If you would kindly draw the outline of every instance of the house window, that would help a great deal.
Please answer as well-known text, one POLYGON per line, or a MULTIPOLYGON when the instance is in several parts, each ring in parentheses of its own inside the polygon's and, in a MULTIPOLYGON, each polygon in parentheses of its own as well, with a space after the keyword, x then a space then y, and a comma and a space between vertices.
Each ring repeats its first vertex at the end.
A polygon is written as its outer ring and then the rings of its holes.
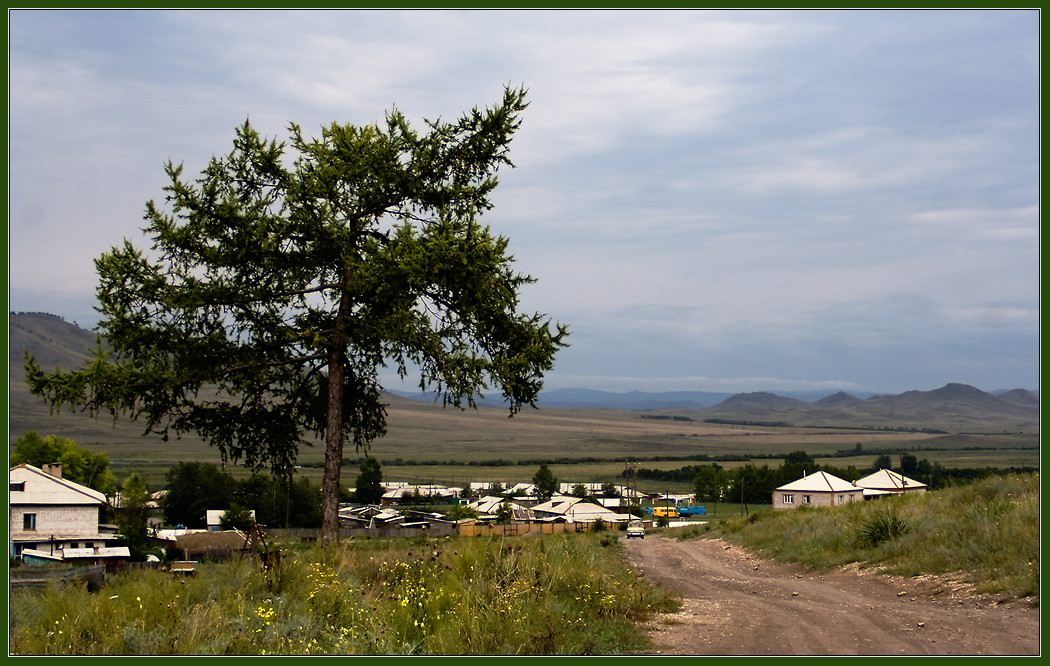
POLYGON ((24 492, 25 488, 25 482, 9 482, 9 492, 24 492))
POLYGON ((23 529, 29 531, 36 530, 36 521, 37 515, 34 513, 24 513, 23 516, 23 529))
POLYGON ((793 494, 784 494, 783 497, 783 503, 786 504, 793 504, 793 494))
POLYGON ((843 495, 839 495, 838 498, 838 503, 841 504, 845 503, 845 496, 843 495))
POLYGON ((804 495, 802 496, 803 500, 803 504, 807 505, 811 503, 811 496, 809 495, 804 495))

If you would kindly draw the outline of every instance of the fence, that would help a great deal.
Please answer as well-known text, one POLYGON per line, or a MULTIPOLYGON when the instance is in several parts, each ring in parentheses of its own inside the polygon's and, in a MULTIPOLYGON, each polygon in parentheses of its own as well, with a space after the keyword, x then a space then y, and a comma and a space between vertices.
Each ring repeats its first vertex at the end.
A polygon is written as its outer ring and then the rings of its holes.
MULTIPOLYGON (((394 525, 371 528, 356 527, 352 528, 346 527, 340 528, 338 534, 340 539, 355 537, 359 538, 370 537, 409 537, 457 535, 457 526, 452 523, 435 523, 426 528, 419 527, 405 528, 394 525)), ((288 541, 295 540, 302 542, 312 542, 320 539, 321 530, 314 528, 267 528, 266 533, 267 539, 288 541)))
MULTIPOLYGON (((395 526, 387 526, 371 528, 339 528, 339 538, 394 537, 410 537, 455 535, 471 537, 476 536, 520 536, 531 533, 540 534, 557 534, 567 532, 584 532, 592 529, 592 524, 580 522, 571 523, 525 522, 498 524, 475 522, 458 523, 431 523, 428 528, 406 528, 395 526)), ((266 531, 267 538, 276 541, 289 541, 312 542, 320 539, 320 529, 304 528, 271 528, 266 531)), ((608 529, 617 529, 612 524, 608 529)))
POLYGON ((460 536, 520 536, 533 533, 538 534, 557 534, 567 532, 584 532, 592 529, 592 524, 580 522, 568 523, 533 522, 523 522, 504 524, 482 523, 460 523, 458 532, 460 536))
POLYGON ((97 589, 105 582, 106 565, 100 565, 69 567, 17 567, 9 569, 10 577, 10 585, 12 589, 29 587, 42 588, 53 582, 61 586, 73 581, 85 580, 90 588, 97 589))

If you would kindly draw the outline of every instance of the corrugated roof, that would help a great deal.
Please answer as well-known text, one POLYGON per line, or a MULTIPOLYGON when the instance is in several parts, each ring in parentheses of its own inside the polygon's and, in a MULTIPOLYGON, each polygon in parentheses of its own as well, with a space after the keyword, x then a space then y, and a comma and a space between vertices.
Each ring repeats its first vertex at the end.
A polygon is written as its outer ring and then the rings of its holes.
POLYGON ((834 492, 857 491, 861 489, 847 481, 823 471, 818 471, 793 482, 780 486, 775 490, 793 491, 834 492))
POLYGON ((583 501, 582 498, 567 496, 555 496, 548 501, 531 507, 534 512, 538 512, 553 513, 561 515, 566 514, 573 505, 583 501))
POLYGON ((107 503, 103 493, 66 479, 57 478, 29 464, 22 464, 10 469, 9 476, 9 484, 24 483, 24 490, 9 490, 10 505, 98 505, 107 503))

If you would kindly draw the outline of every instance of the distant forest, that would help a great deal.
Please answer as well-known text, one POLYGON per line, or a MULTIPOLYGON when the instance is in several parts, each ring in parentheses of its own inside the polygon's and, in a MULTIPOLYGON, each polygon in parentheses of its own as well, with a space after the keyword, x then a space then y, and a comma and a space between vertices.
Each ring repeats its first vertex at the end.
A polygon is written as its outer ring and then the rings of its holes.
POLYGON ((56 319, 65 322, 66 320, 61 316, 46 312, 36 312, 10 311, 10 315, 27 315, 42 316, 56 319))

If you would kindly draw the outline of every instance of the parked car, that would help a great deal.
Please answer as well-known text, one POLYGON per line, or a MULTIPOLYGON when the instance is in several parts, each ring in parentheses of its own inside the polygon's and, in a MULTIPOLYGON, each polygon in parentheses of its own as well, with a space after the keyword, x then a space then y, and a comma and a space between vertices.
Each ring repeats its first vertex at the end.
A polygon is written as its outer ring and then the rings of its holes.
POLYGON ((629 522, 627 529, 627 538, 633 538, 635 537, 644 539, 645 533, 643 522, 639 520, 633 520, 629 522))

